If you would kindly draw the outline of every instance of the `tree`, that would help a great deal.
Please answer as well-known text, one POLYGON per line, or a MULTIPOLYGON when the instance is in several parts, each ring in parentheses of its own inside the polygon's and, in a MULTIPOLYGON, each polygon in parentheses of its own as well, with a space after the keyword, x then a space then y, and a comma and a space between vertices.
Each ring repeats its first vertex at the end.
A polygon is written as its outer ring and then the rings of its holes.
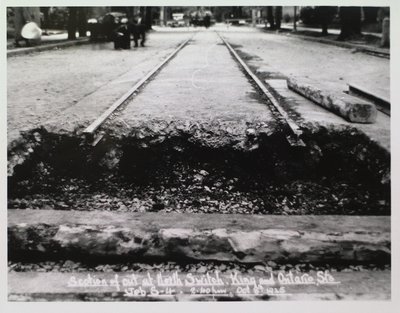
POLYGON ((282 15, 282 6, 276 6, 275 9, 275 27, 276 29, 280 29, 281 25, 282 15))
POLYGON ((364 23, 376 23, 378 18, 378 13, 379 7, 363 7, 364 17, 364 23))
POLYGON ((328 35, 328 27, 329 23, 331 23, 334 17, 337 12, 337 7, 333 6, 317 6, 315 9, 315 15, 317 23, 321 25, 322 29, 322 34, 324 35, 328 35))
POLYGON ((282 15, 282 6, 267 6, 266 9, 266 15, 267 23, 269 24, 269 28, 273 30, 276 29, 280 29, 281 25, 282 15))
POLYGON ((235 18, 242 18, 243 16, 242 7, 240 6, 234 6, 236 7, 232 7, 232 12, 235 18))
POLYGON ((87 27, 87 18, 88 8, 84 7, 80 7, 79 9, 78 7, 77 18, 77 26, 79 34, 79 37, 86 37, 87 27))
POLYGON ((267 21, 269 25, 270 29, 275 29, 275 23, 273 11, 273 7, 271 6, 267 6, 267 21))
POLYGON ((43 23, 41 25, 43 29, 45 29, 49 28, 49 11, 50 7, 40 7, 40 10, 43 14, 43 23))
POLYGON ((75 40, 76 38, 76 32, 78 29, 79 35, 79 37, 84 37, 86 36, 87 26, 87 20, 88 8, 84 7, 68 7, 68 24, 67 22, 68 38, 70 40, 75 40))
POLYGON ((77 11, 78 13, 77 7, 68 7, 68 27, 67 25, 68 31, 68 38, 69 40, 73 40, 76 39, 77 18, 77 11))
POLYGON ((316 23, 315 14, 315 10, 313 7, 309 6, 302 6, 300 10, 300 19, 304 25, 312 25, 316 23))
POLYGON ((152 15, 152 7, 145 7, 145 11, 144 18, 146 30, 150 30, 152 27, 153 16, 152 15))
POLYGON ((218 22, 222 22, 226 20, 224 19, 229 19, 231 11, 231 8, 229 7, 220 7, 218 6, 214 8, 214 16, 217 21, 218 22))
POLYGON ((361 34, 361 7, 340 7, 339 16, 340 17, 341 31, 338 40, 344 40, 360 36, 361 34))

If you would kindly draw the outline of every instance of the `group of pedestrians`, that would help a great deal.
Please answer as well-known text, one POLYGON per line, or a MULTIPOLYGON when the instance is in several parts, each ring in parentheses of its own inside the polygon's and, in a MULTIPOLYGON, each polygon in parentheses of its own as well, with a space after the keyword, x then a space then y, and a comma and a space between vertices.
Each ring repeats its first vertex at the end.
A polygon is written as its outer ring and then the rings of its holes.
MULTIPOLYGON (((113 16, 109 16, 113 19, 108 22, 106 21, 97 28, 89 30, 95 34, 93 38, 97 38, 96 34, 100 36, 105 34, 109 40, 113 40, 115 49, 131 49, 131 39, 133 36, 134 47, 145 46, 147 28, 141 13, 131 18, 122 17, 119 21, 115 21, 113 16), (118 22, 118 26, 114 24, 118 22)), ((20 42, 25 41, 25 47, 39 42, 41 37, 40 20, 40 11, 39 7, 15 7, 12 11, 15 33, 14 37, 15 43, 15 47, 21 47, 20 42)))
POLYGON ((137 16, 129 20, 126 18, 121 19, 120 24, 115 31, 114 38, 114 49, 131 49, 131 35, 133 35, 134 47, 138 47, 140 42, 140 46, 144 47, 146 39, 146 26, 143 19, 141 15, 137 15, 137 16))

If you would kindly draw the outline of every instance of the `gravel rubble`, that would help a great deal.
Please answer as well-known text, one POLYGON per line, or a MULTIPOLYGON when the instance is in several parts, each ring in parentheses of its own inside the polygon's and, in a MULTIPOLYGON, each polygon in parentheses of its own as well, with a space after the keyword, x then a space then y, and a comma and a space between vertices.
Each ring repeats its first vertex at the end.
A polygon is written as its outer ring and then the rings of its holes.
POLYGON ((316 181, 303 180, 299 179, 288 182, 266 182, 248 177, 236 177, 224 172, 219 171, 211 166, 204 168, 195 168, 182 164, 177 163, 170 174, 153 173, 155 180, 143 185, 125 180, 120 177, 105 177, 92 181, 75 178, 59 177, 52 177, 37 184, 29 180, 20 182, 18 190, 13 190, 8 202, 9 209, 102 210, 125 212, 225 213, 299 215, 304 214, 385 215, 390 214, 390 203, 384 195, 371 188, 366 187, 363 183, 353 184, 347 181, 333 181, 325 177, 316 181))

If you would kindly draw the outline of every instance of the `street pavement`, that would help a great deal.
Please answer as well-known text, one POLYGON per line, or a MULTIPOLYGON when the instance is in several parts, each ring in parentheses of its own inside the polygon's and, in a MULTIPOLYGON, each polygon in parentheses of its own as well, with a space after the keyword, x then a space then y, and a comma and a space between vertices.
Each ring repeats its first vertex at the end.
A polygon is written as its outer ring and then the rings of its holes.
POLYGON ((166 41, 164 35, 154 34, 148 37, 147 47, 123 51, 113 50, 113 43, 97 43, 13 57, 7 58, 7 72, 8 144, 19 137, 19 131, 24 131, 47 124, 54 127, 58 130, 63 129, 71 131, 80 125, 89 123, 94 119, 171 52, 179 43, 188 38, 190 34, 172 34, 166 41))
MULTIPOLYGON (((201 28, 181 28, 150 32, 147 47, 116 52, 111 43, 85 45, 7 58, 8 143, 18 138, 20 132, 45 125, 51 130, 64 130, 69 132, 88 125, 182 42, 193 34, 193 29, 198 31, 193 42, 182 50, 134 100, 134 105, 126 108, 127 121, 134 120, 137 116, 168 117, 173 116, 183 119, 202 119, 210 116, 243 120, 238 117, 271 119, 265 105, 260 103, 256 93, 213 31, 217 30, 244 55, 247 63, 255 70, 261 70, 268 74, 266 78, 305 77, 324 83, 327 89, 341 92, 348 89, 347 83, 355 83, 388 98, 390 93, 390 60, 362 54, 347 49, 265 32, 249 27, 229 27, 225 25, 218 25, 208 30, 201 28)), ((374 126, 387 142, 390 137, 390 118, 378 117, 379 124, 374 126)))
POLYGON ((324 45, 317 42, 305 42, 300 39, 272 33, 258 32, 250 28, 244 28, 237 32, 231 28, 223 31, 223 33, 231 44, 237 45, 240 50, 249 55, 250 61, 254 61, 254 66, 268 68, 272 76, 282 74, 286 76, 290 75, 308 77, 325 83, 327 88, 332 88, 342 91, 348 90, 347 84, 355 81, 360 85, 365 86, 367 90, 370 90, 388 98, 390 93, 390 60, 384 59, 356 52, 349 49, 328 45, 324 45))
MULTIPOLYGON (((261 72, 264 78, 269 80, 284 79, 288 77, 309 79, 323 86, 324 90, 328 93, 340 94, 349 90, 348 84, 355 84, 383 98, 390 98, 390 60, 361 53, 356 53, 350 49, 318 43, 272 33, 256 32, 250 28, 241 28, 240 33, 231 28, 220 31, 222 35, 246 57, 246 62, 255 70, 261 72)), ((315 111, 324 111, 305 100, 301 100, 302 104, 298 109, 306 120, 324 124, 328 121, 338 125, 351 125, 366 133, 386 149, 390 149, 390 117, 378 111, 377 123, 371 124, 351 124, 335 116, 315 115, 315 111)), ((289 92, 286 96, 291 96, 289 92)))
POLYGON ((141 93, 128 104, 121 117, 128 123, 134 120, 164 119, 207 121, 214 119, 240 123, 244 121, 261 120, 266 122, 274 119, 266 105, 259 101, 257 93, 242 72, 216 33, 211 30, 196 33, 189 45, 184 48, 159 74, 141 93))

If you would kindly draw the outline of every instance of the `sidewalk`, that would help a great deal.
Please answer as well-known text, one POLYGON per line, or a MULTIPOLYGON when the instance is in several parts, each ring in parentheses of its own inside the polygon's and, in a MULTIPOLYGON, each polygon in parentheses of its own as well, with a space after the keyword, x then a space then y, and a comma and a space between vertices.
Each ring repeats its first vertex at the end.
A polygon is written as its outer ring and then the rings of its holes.
MULTIPOLYGON (((34 46, 50 43, 53 43, 57 41, 61 41, 66 40, 68 39, 68 35, 66 31, 60 30, 47 30, 47 35, 43 35, 42 34, 40 43, 34 46)), ((16 49, 20 49, 16 47, 15 48, 15 43, 14 38, 7 38, 7 50, 16 49)), ((21 41, 22 45, 20 48, 26 48, 25 44, 22 39, 21 41)))
POLYGON ((31 46, 25 46, 25 42, 21 41, 22 47, 15 47, 15 42, 13 38, 7 40, 7 57, 11 56, 33 52, 47 50, 60 47, 61 46, 69 46, 77 44, 80 44, 89 40, 89 37, 79 37, 79 33, 76 33, 76 40, 68 40, 68 32, 61 30, 47 30, 48 35, 42 35, 40 42, 31 46))
POLYGON ((356 51, 362 52, 376 56, 386 58, 390 58, 390 48, 384 48, 380 47, 381 34, 377 33, 366 32, 362 32, 363 38, 356 40, 337 41, 337 38, 341 30, 336 29, 328 29, 328 35, 322 36, 320 28, 312 28, 300 26, 297 26, 297 31, 293 33, 293 24, 283 24, 280 30, 272 30, 266 29, 264 25, 258 25, 256 26, 266 32, 270 32, 277 33, 281 35, 292 36, 305 40, 332 45, 344 48, 352 49, 356 51))
MULTIPOLYGON (((306 31, 322 33, 322 29, 313 27, 302 26, 298 24, 297 25, 297 30, 300 31, 306 31)), ((293 30, 293 24, 291 23, 284 23, 281 25, 281 29, 293 30)), ((340 35, 340 30, 338 29, 328 28, 328 34, 340 35)), ((362 34, 366 35, 370 35, 381 38, 382 36, 382 34, 381 33, 371 32, 362 32, 362 34)))

